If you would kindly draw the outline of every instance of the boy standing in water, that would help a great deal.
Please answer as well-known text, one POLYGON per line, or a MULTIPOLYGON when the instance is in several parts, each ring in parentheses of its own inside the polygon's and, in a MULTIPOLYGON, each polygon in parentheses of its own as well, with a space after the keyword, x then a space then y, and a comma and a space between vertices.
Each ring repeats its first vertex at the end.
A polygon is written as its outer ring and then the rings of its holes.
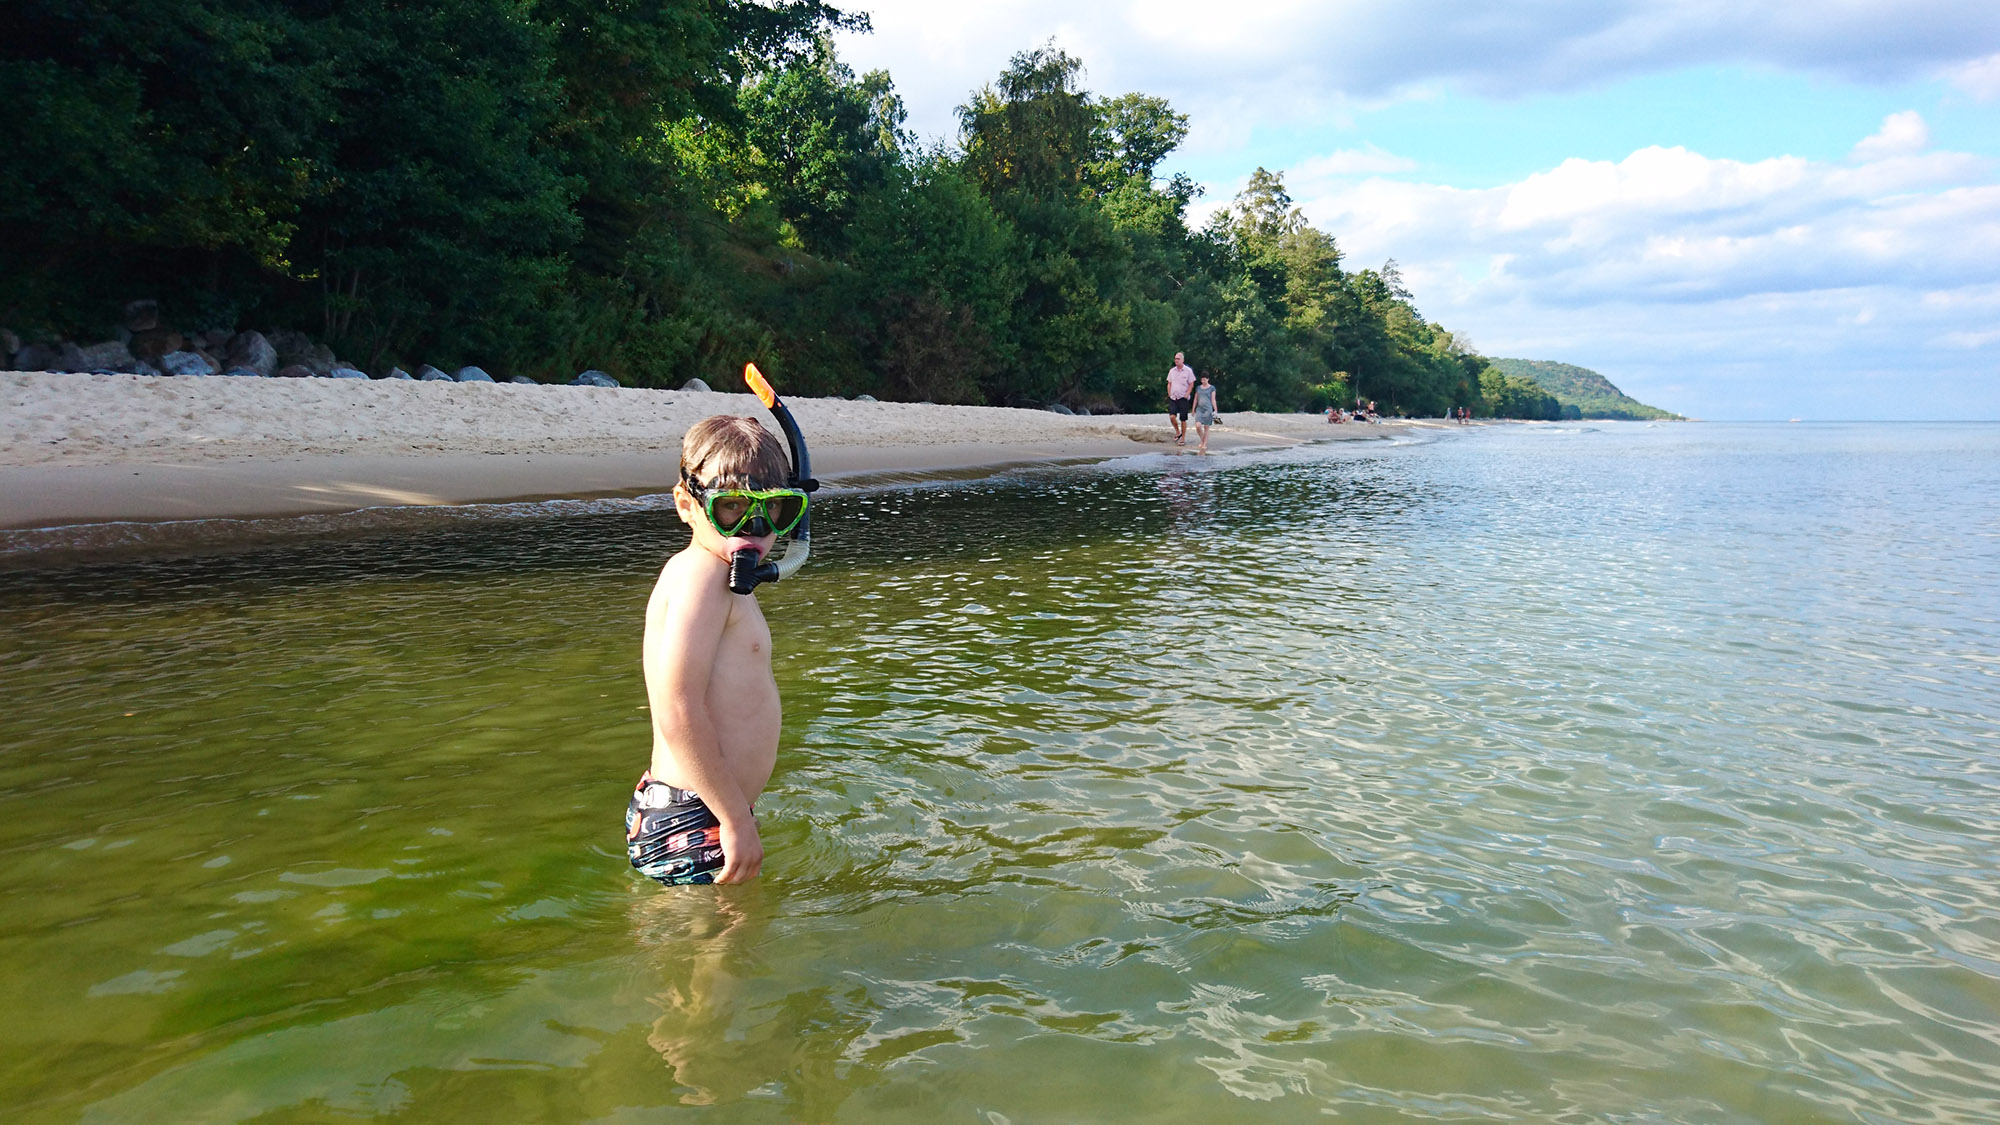
POLYGON ((780 442, 751 417, 715 416, 697 423, 683 438, 680 481, 674 490, 676 512, 692 533, 691 542, 665 564, 648 604, 643 643, 643 665, 653 728, 651 768, 642 775, 626 813, 628 859, 637 870, 667 885, 746 882, 759 875, 764 853, 752 808, 774 768, 781 721, 781 703, 771 666, 771 634, 754 594, 735 594, 728 588, 732 555, 747 548, 765 556, 804 513, 806 493, 789 485, 789 464, 780 442))

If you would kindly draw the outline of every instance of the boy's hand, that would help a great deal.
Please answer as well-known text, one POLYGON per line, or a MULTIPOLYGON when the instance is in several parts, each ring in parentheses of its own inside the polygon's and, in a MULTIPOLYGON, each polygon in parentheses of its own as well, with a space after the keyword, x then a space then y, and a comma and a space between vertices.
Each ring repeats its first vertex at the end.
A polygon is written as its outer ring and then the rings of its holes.
POLYGON ((725 823, 719 827, 725 864, 715 877, 716 884, 736 884, 748 882, 760 873, 764 850, 753 817, 745 823, 734 826, 725 823))

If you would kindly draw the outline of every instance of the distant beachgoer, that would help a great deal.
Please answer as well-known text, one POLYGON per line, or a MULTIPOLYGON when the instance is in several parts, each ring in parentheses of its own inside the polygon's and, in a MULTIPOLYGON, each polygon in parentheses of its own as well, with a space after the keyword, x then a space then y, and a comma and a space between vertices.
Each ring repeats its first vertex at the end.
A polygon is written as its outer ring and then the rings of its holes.
POLYGON ((1188 418, 1192 408, 1191 395, 1196 379, 1195 372, 1185 364, 1184 353, 1176 353, 1174 366, 1170 370, 1167 377, 1167 396, 1169 400, 1169 419, 1175 433, 1177 445, 1184 445, 1188 418))
POLYGON ((1209 431, 1216 421, 1216 388, 1211 384, 1209 375, 1201 375, 1193 394, 1193 418, 1199 439, 1198 453, 1206 455, 1209 431))

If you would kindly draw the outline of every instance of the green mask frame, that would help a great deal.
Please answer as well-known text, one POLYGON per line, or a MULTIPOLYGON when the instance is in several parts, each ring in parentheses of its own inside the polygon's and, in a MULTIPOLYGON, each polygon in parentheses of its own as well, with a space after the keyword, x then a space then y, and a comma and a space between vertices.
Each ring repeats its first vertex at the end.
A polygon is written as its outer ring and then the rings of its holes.
POLYGON ((809 493, 799 488, 753 489, 705 486, 684 472, 682 478, 684 485, 701 506, 711 526, 724 536, 773 534, 782 536, 790 532, 805 517, 809 504, 809 493), (746 531, 760 516, 770 530, 746 531))

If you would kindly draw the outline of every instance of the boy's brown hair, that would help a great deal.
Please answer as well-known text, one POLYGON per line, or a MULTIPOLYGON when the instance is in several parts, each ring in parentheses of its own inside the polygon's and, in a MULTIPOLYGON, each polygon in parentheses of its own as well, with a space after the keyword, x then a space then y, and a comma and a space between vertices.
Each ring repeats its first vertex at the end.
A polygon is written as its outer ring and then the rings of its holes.
POLYGON ((788 457, 778 438, 752 417, 720 415, 704 418, 687 431, 682 442, 681 472, 705 488, 785 488, 792 472, 788 457))

